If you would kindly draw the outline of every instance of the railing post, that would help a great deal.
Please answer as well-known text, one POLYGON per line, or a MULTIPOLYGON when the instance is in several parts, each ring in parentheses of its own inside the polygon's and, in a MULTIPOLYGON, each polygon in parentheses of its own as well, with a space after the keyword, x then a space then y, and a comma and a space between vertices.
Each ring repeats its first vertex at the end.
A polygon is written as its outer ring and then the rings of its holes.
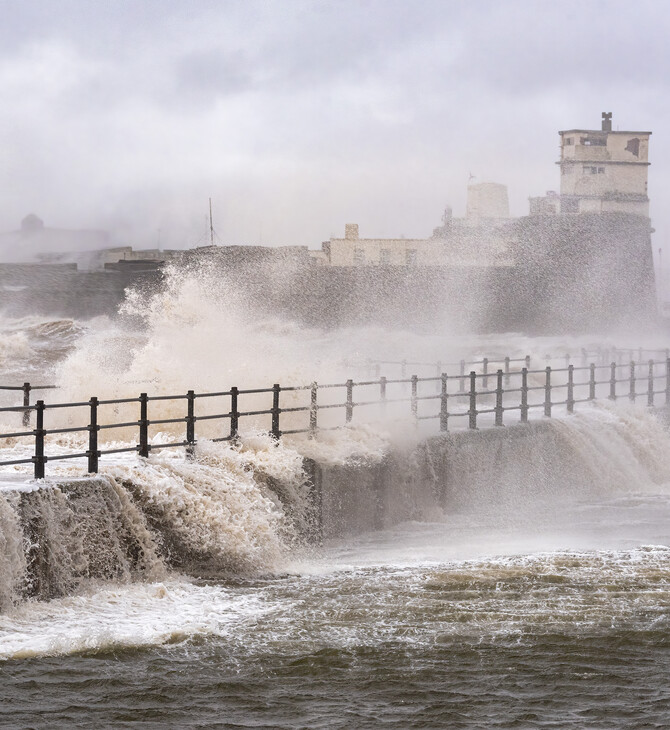
POLYGON ((469 429, 477 429, 477 407, 476 409, 477 402, 476 379, 476 372, 471 370, 470 375, 469 409, 469 429))
POLYGON ((596 367, 595 363, 591 363, 589 367, 589 393, 588 400, 594 400, 596 396, 596 367))
POLYGON ((310 415, 309 434, 310 438, 315 438, 317 429, 317 413, 318 409, 317 400, 317 389, 318 387, 316 382, 312 382, 311 386, 310 407, 310 415))
POLYGON ((571 363, 568 367, 568 376, 566 406, 567 404, 567 412, 571 415, 574 411, 574 367, 571 363))
POLYGON ((412 416, 415 421, 418 419, 418 375, 411 375, 411 410, 412 416))
POLYGON ((149 424, 148 419, 148 397, 146 393, 141 393, 139 398, 140 402, 139 438, 139 448, 138 452, 140 457, 148 458, 149 454, 150 446, 149 448, 148 429, 149 424))
POLYGON ((483 360, 483 367, 482 371, 483 375, 482 382, 482 386, 484 390, 488 389, 488 358, 484 357, 483 360))
POLYGON ((654 403, 654 362, 651 358, 648 363, 649 370, 648 371, 648 382, 647 399, 647 403, 648 407, 653 407, 654 403))
POLYGON ((193 390, 189 390, 187 393, 187 407, 186 430, 186 439, 187 443, 186 450, 186 457, 189 459, 193 459, 195 455, 195 418, 194 409, 195 403, 195 394, 193 390))
POLYGON ((503 426, 503 370, 498 368, 497 372, 496 393, 495 416, 495 426, 503 426))
POLYGON ((506 356, 504 360, 505 383, 505 386, 508 386, 510 383, 510 357, 506 356))
POLYGON ((617 372, 617 364, 613 361, 610 365, 609 399, 615 401, 617 396, 616 395, 616 390, 617 378, 616 380, 617 372))
POLYGON ((352 420, 354 403, 353 405, 353 382, 350 378, 346 383, 346 396, 345 413, 345 417, 346 423, 350 423, 352 420))
MULTIPOLYGON (((459 392, 465 392, 465 361, 461 359, 460 363, 459 386, 459 392)), ((670 363, 670 356, 667 361, 670 363)))
POLYGON ((630 371, 629 386, 630 384, 629 393, 629 400, 634 403, 636 398, 635 385, 636 385, 635 380, 635 362, 631 361, 630 364, 630 371))
POLYGON ((239 412, 238 405, 239 391, 238 387, 231 387, 230 392, 231 403, 230 418, 230 437, 231 441, 237 441, 239 434, 239 412))
POLYGON ((23 418, 22 420, 23 426, 30 426, 30 394, 31 388, 30 383, 27 382, 23 384, 23 405, 25 409, 23 412, 23 418))
POLYGON ((90 422, 88 427, 89 435, 89 444, 87 453, 88 461, 88 473, 98 473, 98 460, 99 456, 98 445, 98 436, 99 426, 97 420, 97 415, 98 401, 97 397, 91 397, 89 402, 90 406, 90 422))
POLYGON ((521 388, 520 417, 521 423, 528 423, 528 367, 523 367, 521 373, 522 377, 521 388))
POLYGON ((272 424, 271 422, 271 435, 278 441, 281 435, 279 424, 281 410, 279 406, 280 392, 281 389, 279 384, 273 384, 272 424))
POLYGON ((448 409, 448 387, 447 389, 448 382, 446 373, 441 373, 441 387, 440 410, 440 432, 448 432, 448 420, 449 416, 448 409))
POLYGON ((380 379, 380 398, 382 409, 382 413, 386 412, 387 383, 387 378, 383 375, 380 379))
POLYGON ((546 377, 545 382, 545 389, 544 412, 545 417, 551 417, 552 402, 551 401, 551 367, 547 366, 545 369, 545 373, 546 377))
POLYGON ((530 369, 530 361, 531 359, 529 355, 526 355, 525 358, 525 366, 527 370, 530 369))
POLYGON ((42 479, 45 475, 45 465, 46 459, 44 455, 45 436, 44 421, 44 410, 45 408, 44 401, 38 400, 35 407, 36 413, 36 427, 34 431, 35 435, 35 453, 33 458, 34 462, 34 479, 42 479))

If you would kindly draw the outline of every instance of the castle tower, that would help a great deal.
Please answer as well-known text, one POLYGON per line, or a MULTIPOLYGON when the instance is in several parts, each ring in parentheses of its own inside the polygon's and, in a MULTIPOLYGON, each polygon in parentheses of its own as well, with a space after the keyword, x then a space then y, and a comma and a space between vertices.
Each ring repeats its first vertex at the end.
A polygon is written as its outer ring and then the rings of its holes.
POLYGON ((649 217, 649 199, 647 193, 649 131, 612 131, 612 112, 602 114, 602 130, 573 129, 559 132, 561 139, 561 157, 559 163, 561 170, 561 214, 619 212, 649 217))
POLYGON ((509 218, 509 207, 507 187, 503 184, 488 182, 468 185, 467 193, 466 218, 472 220, 509 218))

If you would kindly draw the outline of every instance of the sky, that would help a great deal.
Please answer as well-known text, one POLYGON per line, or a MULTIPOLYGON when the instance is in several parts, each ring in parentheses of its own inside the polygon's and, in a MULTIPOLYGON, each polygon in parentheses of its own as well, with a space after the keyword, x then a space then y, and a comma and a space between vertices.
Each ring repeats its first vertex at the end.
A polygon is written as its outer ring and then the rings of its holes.
POLYGON ((332 236, 342 236, 346 222, 357 222, 364 237, 427 237, 438 224, 446 204, 464 216, 468 180, 501 182, 508 185, 512 215, 528 214, 528 197, 558 189, 558 129, 600 128, 601 111, 613 111, 613 129, 651 130, 649 188, 655 248, 670 247, 670 207, 663 201, 670 182, 670 72, 670 4, 654 1, 544 0, 241 0, 0 0, 0 231, 16 230, 25 214, 37 213, 49 227, 109 229, 114 243, 139 248, 182 248, 205 243, 208 203, 211 196, 218 242, 227 244, 306 245, 313 249, 332 236))

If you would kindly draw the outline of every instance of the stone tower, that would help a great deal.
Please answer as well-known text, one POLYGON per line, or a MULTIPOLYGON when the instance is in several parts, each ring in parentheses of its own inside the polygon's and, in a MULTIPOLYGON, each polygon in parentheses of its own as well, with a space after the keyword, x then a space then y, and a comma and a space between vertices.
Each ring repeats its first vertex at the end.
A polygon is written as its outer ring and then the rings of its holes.
POLYGON ((647 193, 649 131, 612 131, 612 116, 611 112, 602 114, 602 125, 600 130, 572 129, 559 132, 561 139, 561 157, 559 162, 561 173, 560 193, 561 197, 560 211, 564 214, 617 212, 649 217, 649 199, 647 193))

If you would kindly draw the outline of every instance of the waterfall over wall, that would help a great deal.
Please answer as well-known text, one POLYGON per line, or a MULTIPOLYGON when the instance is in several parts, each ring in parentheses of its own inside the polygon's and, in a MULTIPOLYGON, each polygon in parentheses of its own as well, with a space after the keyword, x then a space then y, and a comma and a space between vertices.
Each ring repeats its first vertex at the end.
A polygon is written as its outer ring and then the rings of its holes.
POLYGON ((375 463, 370 460, 348 464, 310 464, 319 493, 325 535, 349 534, 387 527, 402 520, 440 520, 444 513, 465 512, 498 513, 502 519, 516 518, 564 501, 614 496, 636 490, 670 488, 670 435, 657 417, 642 408, 613 407, 603 406, 570 417, 476 431, 459 431, 432 438, 412 448, 396 447, 375 463))
POLYGON ((197 461, 187 461, 174 452, 106 467, 105 473, 95 477, 63 478, 51 483, 28 483, 23 490, 0 490, 0 609, 5 610, 26 599, 47 599, 79 592, 105 581, 116 583, 157 580, 174 571, 190 576, 229 580, 284 572, 294 549, 316 534, 328 538, 383 528, 407 520, 439 522, 445 515, 486 513, 502 520, 531 519, 535 510, 548 510, 564 501, 613 497, 636 491, 666 491, 670 486, 670 436, 660 420, 643 408, 596 407, 572 417, 479 431, 458 431, 413 444, 386 445, 385 453, 372 448, 347 458, 317 441, 303 444, 310 457, 304 459, 297 450, 266 437, 236 448, 202 442, 197 461))
POLYGON ((262 467, 263 447, 245 456, 245 452, 203 443, 198 461, 190 462, 173 453, 108 468, 103 475, 78 478, 62 478, 54 482, 29 483, 24 490, 0 490, 0 609, 4 610, 25 599, 47 599, 75 593, 101 581, 123 583, 161 579, 174 570, 196 577, 231 578, 266 574, 280 570, 288 549, 299 541, 299 534, 309 532, 310 511, 301 457, 280 445, 271 447, 274 462, 262 467))

